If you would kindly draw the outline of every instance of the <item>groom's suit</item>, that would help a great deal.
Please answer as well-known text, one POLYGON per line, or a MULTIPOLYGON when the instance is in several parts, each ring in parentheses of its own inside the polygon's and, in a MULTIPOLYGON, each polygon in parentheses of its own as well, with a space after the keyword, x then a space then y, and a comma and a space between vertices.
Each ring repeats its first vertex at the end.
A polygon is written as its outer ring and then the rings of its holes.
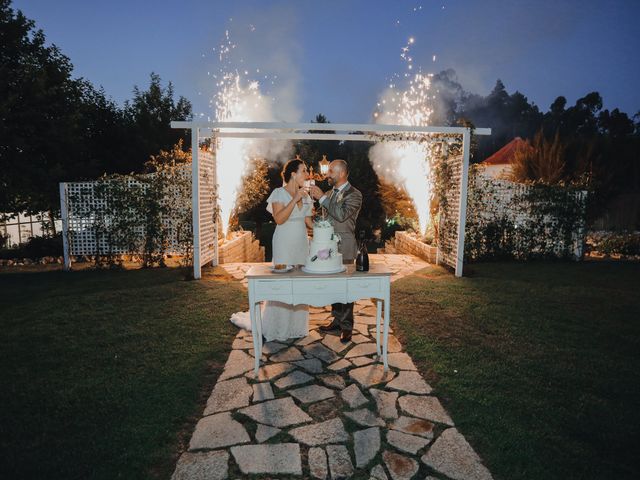
MULTIPOLYGON (((329 221, 333 224, 335 232, 340 236, 341 240, 338 250, 343 256, 343 263, 350 264, 356 259, 358 247, 355 236, 356 221, 362 205, 362 194, 348 182, 339 190, 335 188, 321 200, 320 204, 327 212, 329 221)), ((353 303, 342 304, 336 303, 332 305, 333 322, 343 330, 353 330, 353 303)))

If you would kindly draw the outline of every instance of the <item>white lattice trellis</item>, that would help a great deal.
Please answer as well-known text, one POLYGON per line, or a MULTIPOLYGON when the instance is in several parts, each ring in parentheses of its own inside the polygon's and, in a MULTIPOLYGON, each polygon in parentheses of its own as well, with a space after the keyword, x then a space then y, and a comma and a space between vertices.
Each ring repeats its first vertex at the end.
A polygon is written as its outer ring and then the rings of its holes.
MULTIPOLYGON (((62 183, 60 189, 65 248, 65 263, 68 267, 70 263, 69 256, 85 255, 89 256, 108 253, 115 254, 130 254, 138 252, 110 240, 105 231, 117 236, 113 229, 115 218, 110 212, 114 199, 109 197, 107 188, 105 193, 99 193, 99 186, 113 180, 101 180, 99 181, 62 183)), ((170 206, 169 213, 161 217, 162 228, 166 233, 166 253, 185 254, 185 236, 191 237, 191 191, 190 186, 191 178, 190 164, 176 169, 176 175, 189 184, 189 189, 180 188, 180 183, 166 185, 164 201, 170 206)), ((133 207, 126 211, 119 211, 117 215, 129 215, 128 220, 135 225, 131 229, 135 235, 134 243, 141 244, 145 237, 145 221, 133 207)), ((122 187, 129 190, 131 194, 145 195, 149 183, 131 177, 125 180, 122 187)), ((150 179, 154 174, 149 174, 141 177, 150 179)))

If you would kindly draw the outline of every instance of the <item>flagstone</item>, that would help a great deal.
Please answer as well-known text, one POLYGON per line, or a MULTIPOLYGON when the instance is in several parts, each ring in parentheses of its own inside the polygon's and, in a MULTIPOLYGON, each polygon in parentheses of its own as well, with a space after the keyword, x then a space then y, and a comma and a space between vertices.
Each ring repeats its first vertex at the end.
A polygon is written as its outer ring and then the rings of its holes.
POLYGON ((286 344, 273 341, 269 342, 267 342, 263 344, 262 349, 262 353, 263 353, 267 355, 272 355, 278 352, 283 349, 287 348, 286 344))
POLYGON ((433 439, 434 435, 433 428, 434 430, 434 424, 426 420, 412 417, 401 416, 391 424, 389 428, 413 435, 417 435, 429 439, 433 439))
POLYGON ((274 397, 273 391, 271 385, 267 381, 263 383, 258 383, 252 384, 253 390, 253 398, 252 402, 254 403, 273 399, 274 397))
POLYGON ((348 347, 352 345, 352 342, 342 343, 339 336, 330 334, 327 334, 322 341, 322 344, 334 351, 334 352, 339 353, 348 347))
POLYGON ((354 472, 353 465, 348 451, 346 447, 342 445, 328 445, 326 449, 331 477, 333 479, 342 479, 351 477, 354 472))
POLYGON ((401 409, 409 415, 428 420, 453 426, 453 422, 436 397, 428 396, 405 395, 405 396, 400 397, 398 402, 401 409))
POLYGON ((328 444, 342 443, 348 441, 349 437, 340 418, 334 418, 326 421, 299 427, 289 430, 289 434, 297 441, 310 446, 314 446, 328 444))
POLYGON ((336 371, 341 371, 353 366, 353 364, 349 361, 344 359, 340 359, 340 360, 332 364, 327 367, 329 370, 336 371))
MULTIPOLYGON (((374 316, 360 315, 354 315, 354 323, 360 324, 371 325, 376 325, 376 319, 375 315, 376 315, 375 309, 374 308, 373 315, 374 316)), ((382 319, 381 322, 382 324, 382 319)))
POLYGON ((198 421, 194 432, 190 441, 189 449, 190 451, 206 449, 214 449, 242 443, 246 443, 250 442, 250 437, 242 424, 232 419, 230 411, 204 417, 198 421))
POLYGON ((435 442, 421 459, 423 463, 437 471, 455 480, 491 480, 492 476, 488 470, 481 462, 480 458, 456 428, 449 428, 442 432, 435 442))
POLYGON ((366 467, 377 454, 380 448, 381 443, 380 438, 380 429, 376 427, 366 429, 354 432, 354 449, 356 461, 356 467, 361 468, 366 467))
POLYGON ((229 453, 224 450, 215 450, 217 451, 200 452, 196 453, 186 452, 181 455, 178 461, 174 472, 170 480, 223 480, 228 478, 228 467, 229 453))
POLYGON ((231 448, 231 452, 238 466, 243 474, 281 474, 302 475, 302 470, 300 452, 300 446, 295 443, 284 443, 282 444, 270 444, 237 446, 231 448))
POLYGON ((432 392, 432 388, 429 386, 418 372, 410 371, 401 371, 396 378, 394 378, 391 382, 387 383, 386 387, 392 389, 410 393, 421 394, 428 394, 432 392))
POLYGON ((388 480, 388 477, 382 466, 378 464, 372 468, 370 472, 370 476, 369 480, 388 480))
POLYGON ((279 399, 271 400, 238 410, 238 412, 251 418, 257 422, 280 428, 298 424, 307 423, 313 420, 309 415, 297 406, 291 397, 285 397, 279 399))
POLYGON ((275 386, 281 389, 285 389, 293 386, 307 383, 314 380, 314 378, 306 373, 299 370, 296 370, 286 376, 281 378, 275 382, 275 386))
POLYGON ((335 396, 333 390, 327 388, 319 385, 310 385, 310 386, 299 388, 293 390, 289 390, 288 393, 294 397, 299 401, 304 404, 311 403, 327 399, 335 396))
POLYGON ((362 366, 370 364, 375 362, 375 360, 370 357, 364 356, 360 357, 358 357, 351 359, 352 363, 356 366, 362 366))
POLYGON ((242 338, 236 338, 232 344, 232 349, 249 349, 253 348, 253 342, 251 341, 247 341, 242 338))
POLYGON ((250 379, 261 381, 274 380, 295 368, 292 364, 284 362, 282 363, 268 364, 259 368, 257 378, 253 371, 246 373, 245 376, 250 379))
POLYGON ((353 329, 358 331, 361 335, 365 336, 369 336, 369 334, 368 325, 361 323, 354 323, 354 327, 353 329))
POLYGON ((360 343, 370 342, 371 340, 369 337, 361 334, 356 334, 358 335, 353 335, 351 341, 356 344, 362 344, 360 343))
POLYGON ((226 380, 241 375, 254 368, 254 358, 241 350, 231 350, 223 371, 219 377, 218 381, 226 380))
POLYGON ((382 456, 385 464, 390 473, 393 480, 410 480, 419 471, 419 466, 417 462, 411 458, 389 451, 385 451, 382 456))
POLYGON ((396 406, 396 402, 398 397, 398 392, 389 392, 372 388, 369 392, 376 402, 378 412, 381 417, 385 419, 394 419, 398 418, 398 414, 396 406))
POLYGON ((270 357, 270 362, 288 362, 300 360, 304 360, 303 356, 297 348, 293 347, 290 347, 285 350, 281 351, 278 353, 270 357))
POLYGON ((380 418, 375 415, 372 411, 366 408, 364 408, 357 410, 344 412, 344 415, 348 417, 358 424, 364 426, 368 427, 379 426, 385 426, 385 422, 380 418))
POLYGON ((273 437, 282 431, 281 429, 274 427, 265 425, 258 423, 256 432, 255 437, 258 442, 262 443, 273 437))
POLYGON ((402 350, 402 346, 395 336, 393 335, 388 335, 388 348, 387 352, 390 353, 397 353, 401 351, 402 350))
POLYGON ((304 369, 305 370, 310 373, 321 373, 323 370, 323 366, 321 361, 314 357, 313 358, 292 362, 293 366, 294 365, 304 369))
POLYGON ((250 399, 253 393, 253 388, 249 385, 245 377, 240 377, 226 381, 218 382, 215 386, 208 400, 204 411, 204 415, 208 415, 222 411, 235 409, 249 405, 250 399))
POLYGON ((308 460, 310 473, 312 477, 317 479, 324 480, 327 478, 328 472, 328 468, 326 454, 323 448, 319 447, 313 447, 309 449, 308 456, 308 460))
POLYGON ((295 345, 302 346, 304 346, 312 343, 321 339, 322 339, 322 335, 318 332, 316 330, 312 330, 307 336, 295 342, 295 345))
POLYGON ((394 378, 395 374, 393 371, 389 370, 385 373, 383 365, 377 364, 372 364, 350 370, 348 375, 365 388, 385 382, 387 382, 394 378))
POLYGON ((348 359, 354 357, 369 355, 374 354, 378 351, 375 343, 363 343, 355 346, 345 354, 345 358, 348 359))
POLYGON ((303 350, 307 353, 327 363, 332 363, 336 361, 340 358, 336 353, 320 343, 317 342, 303 347, 303 350))
POLYGON ((322 383, 328 387, 336 389, 341 390, 345 389, 346 385, 345 380, 340 375, 334 374, 325 374, 321 375, 316 376, 322 383))
POLYGON ((408 370, 413 371, 417 370, 417 369, 410 356, 402 351, 397 353, 388 353, 388 365, 402 370, 408 370))
POLYGON ((343 400, 348 404, 350 408, 357 408, 364 404, 368 402, 367 398, 364 396, 356 384, 355 383, 350 385, 341 391, 340 394, 343 400))
POLYGON ((387 442, 391 445, 404 452, 415 455, 418 451, 426 446, 429 442, 429 440, 424 438, 408 434, 394 430, 389 430, 387 433, 387 442))

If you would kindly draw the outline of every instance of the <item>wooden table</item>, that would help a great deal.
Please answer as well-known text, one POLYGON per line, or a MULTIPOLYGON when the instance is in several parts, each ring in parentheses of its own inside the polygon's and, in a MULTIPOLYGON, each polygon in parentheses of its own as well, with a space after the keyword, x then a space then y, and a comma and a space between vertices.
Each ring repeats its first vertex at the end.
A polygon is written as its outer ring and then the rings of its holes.
POLYGON ((382 310, 384 306, 384 315, 382 352, 384 371, 388 370, 387 352, 390 311, 390 286, 391 272, 385 265, 371 264, 369 272, 357 272, 354 265, 348 265, 345 272, 334 274, 312 274, 304 272, 298 267, 287 273, 273 273, 269 264, 252 267, 246 274, 248 282, 250 316, 255 356, 255 373, 258 374, 262 349, 261 301, 278 301, 292 305, 305 304, 320 307, 335 303, 348 303, 370 298, 376 300, 376 335, 377 353, 380 357, 380 329, 382 310))

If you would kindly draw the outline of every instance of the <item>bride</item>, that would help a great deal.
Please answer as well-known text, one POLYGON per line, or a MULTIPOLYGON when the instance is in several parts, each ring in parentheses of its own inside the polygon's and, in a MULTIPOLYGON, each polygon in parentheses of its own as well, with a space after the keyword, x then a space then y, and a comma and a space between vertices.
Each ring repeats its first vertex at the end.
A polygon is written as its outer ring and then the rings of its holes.
MULTIPOLYGON (((275 188, 267 200, 267 209, 272 215, 277 225, 273 237, 273 264, 297 265, 304 264, 308 253, 307 227, 312 229, 312 215, 313 201, 304 188, 308 175, 307 167, 301 159, 294 159, 286 163, 282 171, 283 187, 275 188)), ((267 301, 262 312, 262 331, 266 341, 303 337, 308 336, 308 305, 298 305, 294 306, 276 301, 267 301)))

